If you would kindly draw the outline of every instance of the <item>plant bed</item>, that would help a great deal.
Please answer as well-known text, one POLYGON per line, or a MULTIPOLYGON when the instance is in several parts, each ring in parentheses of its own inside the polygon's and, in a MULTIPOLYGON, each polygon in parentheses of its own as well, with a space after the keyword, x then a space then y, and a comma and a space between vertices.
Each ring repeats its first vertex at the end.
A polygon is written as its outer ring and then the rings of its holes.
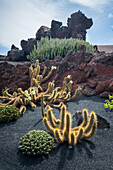
MULTIPOLYGON (((101 99, 95 96, 91 97, 86 97, 82 96, 79 100, 67 103, 67 108, 70 113, 74 115, 76 111, 81 110, 84 108, 87 108, 89 113, 93 110, 100 116, 107 120, 110 124, 110 130, 102 129, 98 128, 96 134, 88 140, 84 140, 78 143, 73 149, 69 149, 67 143, 61 144, 57 144, 57 147, 49 154, 45 156, 45 155, 33 157, 26 156, 21 153, 18 148, 20 139, 30 131, 33 130, 43 130, 48 132, 43 125, 41 111, 41 107, 39 106, 34 109, 29 107, 21 118, 14 122, 4 123, 0 124, 0 162, 0 169, 2 170, 15 169, 19 170, 24 169, 28 170, 35 169, 42 170, 50 169, 48 170, 56 169, 54 170, 63 169, 78 169, 82 170, 83 168, 88 169, 112 169, 113 165, 112 141, 113 137, 113 113, 109 111, 107 112, 105 111, 103 103, 104 103, 105 99, 101 99)), ((53 108, 56 117, 58 118, 60 114, 57 109, 53 108)))

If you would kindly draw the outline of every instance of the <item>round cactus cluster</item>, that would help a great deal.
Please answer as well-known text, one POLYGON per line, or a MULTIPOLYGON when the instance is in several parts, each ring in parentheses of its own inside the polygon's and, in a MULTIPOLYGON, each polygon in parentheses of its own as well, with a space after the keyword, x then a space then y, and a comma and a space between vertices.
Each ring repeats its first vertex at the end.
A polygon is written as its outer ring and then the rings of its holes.
POLYGON ((0 122, 9 122, 13 120, 17 120, 20 114, 19 109, 14 106, 12 106, 8 105, 10 106, 0 107, 0 122))
POLYGON ((54 139, 47 133, 48 132, 37 130, 38 131, 34 130, 29 132, 19 140, 22 140, 19 142, 20 146, 18 147, 22 152, 24 154, 31 156, 33 156, 45 154, 49 154, 50 151, 56 147, 54 143, 54 139))

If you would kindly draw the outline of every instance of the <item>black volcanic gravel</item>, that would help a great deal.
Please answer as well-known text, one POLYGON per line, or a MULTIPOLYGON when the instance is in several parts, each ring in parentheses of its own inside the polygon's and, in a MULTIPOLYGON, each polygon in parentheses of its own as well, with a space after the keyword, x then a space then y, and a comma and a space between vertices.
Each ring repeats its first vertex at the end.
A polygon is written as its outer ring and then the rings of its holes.
MULTIPOLYGON (((36 129, 43 130, 47 131, 43 125, 41 113, 39 106, 35 109, 28 108, 24 115, 16 121, 8 123, 0 124, 0 170, 113 170, 113 112, 106 112, 104 108, 104 100, 94 96, 95 97, 82 97, 78 100, 71 102, 66 103, 67 109, 73 116, 76 111, 80 111, 84 108, 88 109, 89 112, 93 110, 100 116, 107 120, 110 124, 110 130, 102 129, 97 129, 96 134, 86 141, 82 141, 82 142, 77 144, 77 146, 72 149, 69 149, 67 144, 57 144, 56 149, 52 151, 49 155, 45 156, 30 157, 22 155, 22 154, 18 149, 20 138, 24 135, 31 130, 36 129)), ((53 109, 56 117, 59 117, 59 109, 53 109)))

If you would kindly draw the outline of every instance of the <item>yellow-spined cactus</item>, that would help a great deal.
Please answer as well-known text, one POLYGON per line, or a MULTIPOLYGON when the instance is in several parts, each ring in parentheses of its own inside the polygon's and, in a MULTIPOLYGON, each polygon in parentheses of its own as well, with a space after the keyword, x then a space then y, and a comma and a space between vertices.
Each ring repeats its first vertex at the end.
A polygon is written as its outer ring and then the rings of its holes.
MULTIPOLYGON (((35 67, 33 68, 32 64, 29 68, 30 82, 31 80, 30 86, 33 87, 33 86, 42 87, 40 85, 46 81, 50 78, 53 72, 56 68, 56 66, 52 66, 51 69, 47 75, 48 76, 45 76, 47 69, 46 65, 43 70, 42 74, 40 74, 40 69, 39 60, 36 60, 35 67)), ((41 90, 42 92, 42 89, 41 90)))
POLYGON ((83 139, 87 139, 91 137, 96 132, 97 126, 97 118, 96 114, 92 111, 90 115, 90 117, 87 110, 85 109, 83 109, 83 121, 79 126, 72 128, 72 118, 70 113, 66 111, 66 106, 63 104, 61 108, 61 113, 60 120, 55 118, 55 116, 54 116, 50 106, 46 106, 47 112, 44 113, 44 109, 43 100, 42 98, 42 102, 41 106, 43 111, 42 115, 43 117, 43 122, 45 126, 50 132, 54 134, 55 137, 57 142, 62 143, 66 141, 67 141, 69 145, 75 146, 77 143, 83 139))

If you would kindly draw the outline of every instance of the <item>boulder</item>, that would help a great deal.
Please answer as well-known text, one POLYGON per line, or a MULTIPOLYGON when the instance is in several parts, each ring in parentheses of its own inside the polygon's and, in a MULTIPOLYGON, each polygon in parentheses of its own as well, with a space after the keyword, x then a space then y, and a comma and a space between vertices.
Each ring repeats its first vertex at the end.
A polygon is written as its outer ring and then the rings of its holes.
POLYGON ((22 40, 21 42, 21 46, 26 55, 29 55, 32 49, 34 49, 34 44, 36 47, 37 41, 37 40, 33 38, 28 39, 26 42, 26 40, 22 40))
POLYGON ((25 55, 24 50, 20 50, 15 48, 12 48, 11 51, 8 51, 7 56, 7 60, 12 61, 23 61, 27 60, 25 55))
POLYGON ((45 26, 41 26, 37 32, 36 33, 36 40, 41 40, 41 37, 46 37, 46 36, 50 37, 51 35, 51 31, 49 27, 45 26))

